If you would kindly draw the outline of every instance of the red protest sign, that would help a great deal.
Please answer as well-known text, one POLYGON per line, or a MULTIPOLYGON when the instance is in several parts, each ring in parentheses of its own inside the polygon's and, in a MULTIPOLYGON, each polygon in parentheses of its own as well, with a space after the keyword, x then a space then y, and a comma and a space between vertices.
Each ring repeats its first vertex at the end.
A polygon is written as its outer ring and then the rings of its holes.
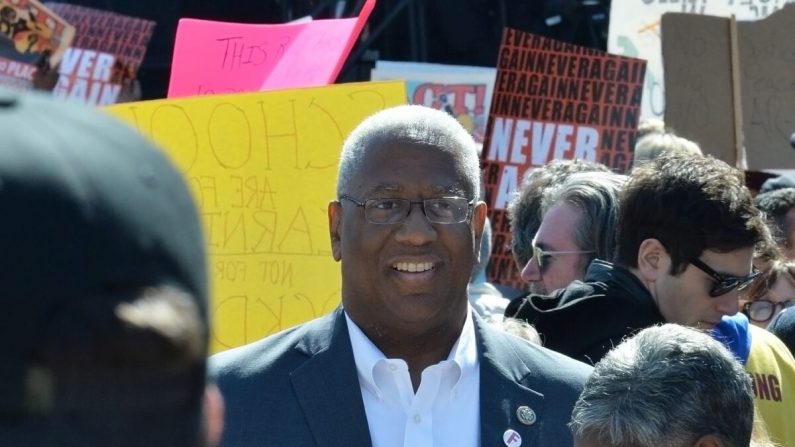
POLYGON ((510 234, 507 216, 507 208, 527 171, 555 159, 583 159, 602 163, 618 171, 626 171, 630 166, 636 137, 645 68, 644 60, 618 56, 507 28, 504 32, 498 60, 498 69, 482 157, 485 169, 485 182, 493 230, 493 250, 488 275, 491 281, 523 288, 509 248, 510 234))

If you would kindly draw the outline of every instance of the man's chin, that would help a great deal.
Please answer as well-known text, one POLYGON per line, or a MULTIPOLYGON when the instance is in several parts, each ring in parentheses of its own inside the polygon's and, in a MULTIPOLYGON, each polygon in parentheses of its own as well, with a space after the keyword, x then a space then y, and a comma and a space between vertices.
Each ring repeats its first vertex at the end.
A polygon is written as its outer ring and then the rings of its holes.
POLYGON ((548 294, 547 290, 541 282, 535 282, 530 284, 529 290, 531 294, 542 295, 546 295, 548 294))

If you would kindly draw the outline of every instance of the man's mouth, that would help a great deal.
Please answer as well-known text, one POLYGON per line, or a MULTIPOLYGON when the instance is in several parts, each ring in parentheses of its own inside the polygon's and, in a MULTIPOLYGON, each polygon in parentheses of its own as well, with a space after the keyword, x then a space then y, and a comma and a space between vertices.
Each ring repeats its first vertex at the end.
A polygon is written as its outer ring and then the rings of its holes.
POLYGON ((419 273, 428 271, 433 269, 434 267, 433 263, 429 262, 421 262, 417 263, 411 262, 398 262, 392 266, 393 269, 400 272, 419 273))

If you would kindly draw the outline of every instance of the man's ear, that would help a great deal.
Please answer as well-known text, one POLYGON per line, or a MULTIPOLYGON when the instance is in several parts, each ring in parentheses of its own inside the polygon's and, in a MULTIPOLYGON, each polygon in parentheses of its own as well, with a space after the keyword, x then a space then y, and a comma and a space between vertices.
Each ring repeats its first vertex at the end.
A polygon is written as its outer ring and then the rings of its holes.
POLYGON ((220 442, 224 427, 224 413, 225 411, 223 398, 219 390, 215 384, 210 383, 206 385, 203 401, 203 411, 206 427, 206 445, 211 446, 217 446, 220 442))
POLYGON ((653 238, 643 240, 640 245, 637 258, 638 270, 643 280, 651 282, 655 281, 661 276, 667 272, 670 266, 670 258, 667 251, 660 241, 653 238))
POLYGON ((487 212, 487 207, 486 203, 481 201, 476 203, 473 211, 472 220, 472 225, 475 236, 475 246, 476 262, 480 262, 480 250, 486 218, 487 212))
POLYGON ((694 443, 692 447, 724 447, 725 445, 720 438, 715 435, 711 434, 709 435, 705 435, 700 438, 694 443))
POLYGON ((341 260, 341 241, 342 219, 342 207, 340 201, 331 201, 328 206, 328 213, 330 237, 333 259, 338 262, 341 260))

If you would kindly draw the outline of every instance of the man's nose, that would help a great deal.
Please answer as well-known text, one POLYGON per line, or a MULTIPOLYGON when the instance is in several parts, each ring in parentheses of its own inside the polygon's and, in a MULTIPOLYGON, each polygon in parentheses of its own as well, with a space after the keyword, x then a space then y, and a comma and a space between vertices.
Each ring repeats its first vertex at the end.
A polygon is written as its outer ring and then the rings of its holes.
POLYGON ((713 298, 716 302, 716 307, 719 312, 723 315, 733 315, 739 312, 739 294, 737 290, 732 290, 727 293, 721 296, 713 298))
POLYGON ((521 272, 521 277, 523 281, 530 282, 534 282, 541 281, 542 277, 541 272, 535 257, 532 257, 525 265, 521 272))
POLYGON ((422 203, 416 203, 411 205, 409 214, 404 221, 400 223, 400 227, 395 236, 397 241, 411 244, 412 245, 423 245, 436 239, 438 235, 433 225, 427 218, 424 212, 422 203))

